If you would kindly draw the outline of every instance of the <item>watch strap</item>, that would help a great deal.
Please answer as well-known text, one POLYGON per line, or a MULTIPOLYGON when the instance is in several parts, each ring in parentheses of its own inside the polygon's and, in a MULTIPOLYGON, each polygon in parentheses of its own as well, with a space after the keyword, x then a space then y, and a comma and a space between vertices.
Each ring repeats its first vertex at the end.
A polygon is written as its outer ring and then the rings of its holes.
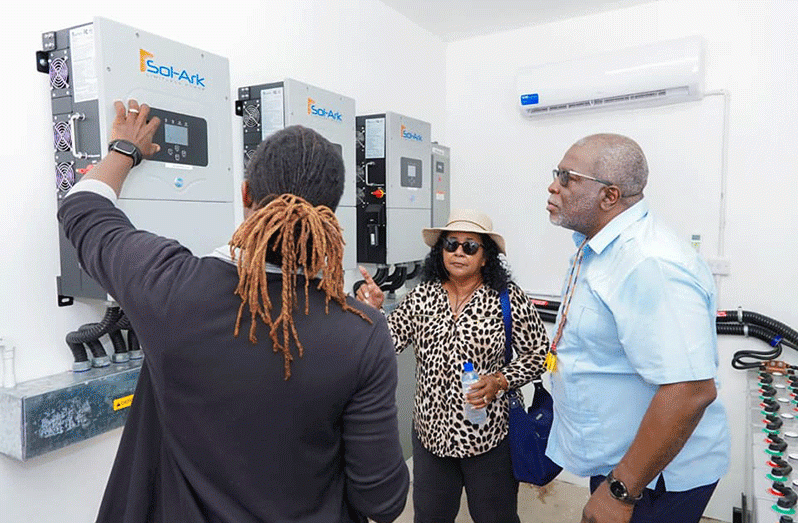
POLYGON ((622 481, 614 477, 613 471, 610 471, 606 477, 606 480, 609 486, 610 495, 615 499, 629 505, 635 505, 642 497, 642 491, 638 496, 634 497, 630 496, 628 489, 622 481), (620 490, 620 492, 616 494, 616 490, 620 490))
POLYGON ((108 146, 109 152, 114 151, 129 157, 133 160, 133 167, 139 165, 143 159, 143 155, 140 149, 134 143, 127 140, 119 139, 115 139, 110 142, 108 146))

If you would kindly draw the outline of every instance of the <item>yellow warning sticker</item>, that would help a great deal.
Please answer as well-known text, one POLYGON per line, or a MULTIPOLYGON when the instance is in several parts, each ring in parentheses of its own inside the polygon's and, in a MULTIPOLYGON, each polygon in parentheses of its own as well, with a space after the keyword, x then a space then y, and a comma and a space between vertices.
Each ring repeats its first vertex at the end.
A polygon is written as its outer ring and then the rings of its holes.
POLYGON ((113 406, 114 412, 125 408, 129 408, 132 403, 134 395, 131 394, 127 396, 119 398, 114 400, 113 406))

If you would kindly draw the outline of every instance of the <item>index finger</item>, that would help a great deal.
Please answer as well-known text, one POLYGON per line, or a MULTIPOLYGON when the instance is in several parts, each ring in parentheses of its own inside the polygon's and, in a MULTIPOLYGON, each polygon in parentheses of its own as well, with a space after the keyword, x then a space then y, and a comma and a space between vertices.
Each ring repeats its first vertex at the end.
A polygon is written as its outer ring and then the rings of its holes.
POLYGON ((127 111, 125 106, 123 102, 119 100, 114 101, 114 106, 116 113, 116 120, 124 121, 127 111))
POLYGON ((371 285, 375 284, 373 279, 367 270, 362 266, 358 266, 359 269, 367 285, 371 285))

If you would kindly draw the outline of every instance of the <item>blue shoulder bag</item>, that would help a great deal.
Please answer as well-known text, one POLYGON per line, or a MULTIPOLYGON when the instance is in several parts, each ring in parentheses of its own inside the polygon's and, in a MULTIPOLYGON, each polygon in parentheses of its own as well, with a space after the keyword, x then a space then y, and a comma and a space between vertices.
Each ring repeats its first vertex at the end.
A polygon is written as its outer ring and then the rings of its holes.
MULTIPOLYGON (((516 389, 510 389, 507 393, 509 404, 509 425, 508 440, 510 447, 514 475, 517 480, 540 486, 546 485, 558 475, 562 468, 545 455, 547 443, 553 420, 553 399, 548 391, 544 388, 541 379, 533 381, 534 389, 533 403, 526 412, 524 404, 516 389)), ((508 291, 504 289, 500 294, 500 298, 505 329, 505 365, 512 361, 512 321, 508 291)))

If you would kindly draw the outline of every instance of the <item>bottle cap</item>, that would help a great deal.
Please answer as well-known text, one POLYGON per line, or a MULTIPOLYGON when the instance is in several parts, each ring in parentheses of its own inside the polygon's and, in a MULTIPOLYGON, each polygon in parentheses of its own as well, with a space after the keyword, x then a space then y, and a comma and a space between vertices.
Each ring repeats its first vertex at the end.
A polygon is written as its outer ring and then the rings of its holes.
POLYGON ((468 361, 466 363, 465 361, 463 368, 464 368, 464 372, 473 372, 473 366, 472 362, 468 361))

